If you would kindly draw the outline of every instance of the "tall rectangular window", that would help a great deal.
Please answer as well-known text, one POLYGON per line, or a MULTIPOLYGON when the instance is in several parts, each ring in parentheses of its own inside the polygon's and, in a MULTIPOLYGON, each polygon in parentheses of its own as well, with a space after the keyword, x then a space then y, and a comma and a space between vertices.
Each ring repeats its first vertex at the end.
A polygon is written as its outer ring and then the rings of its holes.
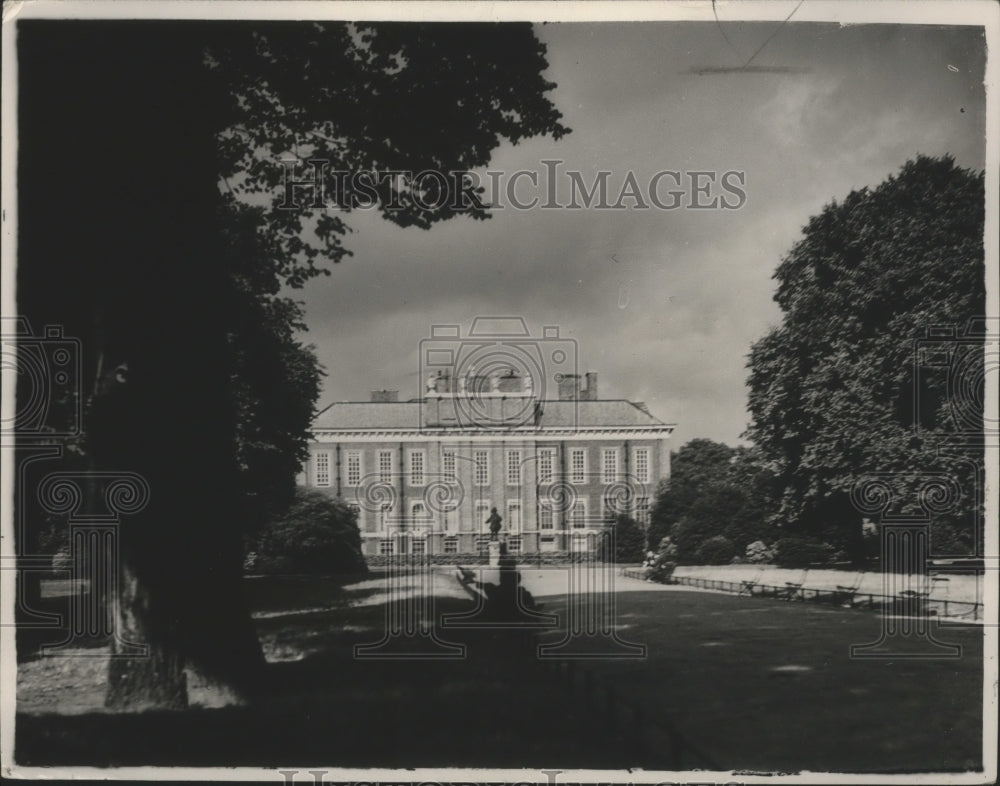
POLYGON ((581 529, 586 527, 587 517, 587 504, 585 499, 579 498, 574 501, 570 517, 572 529, 581 529))
POLYGON ((456 453, 452 450, 444 450, 442 457, 442 468, 445 478, 449 480, 454 480, 456 477, 456 453))
POLYGON ((613 483, 618 480, 618 448, 604 448, 602 451, 602 483, 607 484, 613 483))
POLYGON ((586 482, 586 449, 580 448, 575 448, 571 450, 571 460, 570 464, 571 470, 571 482, 574 484, 582 484, 586 482))
POLYGON ((521 485, 522 471, 522 460, 521 458, 522 454, 520 450, 512 450, 507 452, 507 485, 516 487, 521 485))
POLYGON ((475 475, 474 480, 476 486, 484 486, 489 485, 489 455, 488 451, 475 451, 474 457, 475 467, 475 475))
POLYGON ((555 451, 551 448, 545 448, 540 450, 538 455, 539 459, 538 480, 539 484, 545 484, 552 483, 554 478, 555 451))
POLYGON ((411 486, 423 486, 425 482, 424 467, 425 463, 424 461, 425 455, 423 450, 414 450, 409 452, 409 481, 411 486))
POLYGON ((330 452, 320 452, 315 455, 315 480, 316 486, 327 487, 331 485, 330 464, 330 452))
POLYGON ((362 460, 360 451, 348 451, 346 456, 347 470, 347 485, 351 487, 356 487, 361 484, 362 470, 362 460))
POLYGON ((380 450, 378 453, 378 462, 379 480, 383 483, 393 483, 393 450, 380 450))
POLYGON ((551 530, 554 528, 553 523, 554 522, 553 509, 551 502, 547 501, 541 501, 539 507, 539 529, 544 530, 551 530))
POLYGON ((516 533, 521 531, 521 511, 522 509, 520 500, 508 500, 507 505, 507 528, 509 532, 516 533))
POLYGON ((486 522, 490 514, 491 508, 491 503, 487 500, 481 500, 476 502, 475 507, 475 524, 477 530, 481 530, 487 527, 486 522))
POLYGON ((650 452, 649 448, 637 448, 634 452, 634 471, 637 481, 641 483, 650 483, 650 452))

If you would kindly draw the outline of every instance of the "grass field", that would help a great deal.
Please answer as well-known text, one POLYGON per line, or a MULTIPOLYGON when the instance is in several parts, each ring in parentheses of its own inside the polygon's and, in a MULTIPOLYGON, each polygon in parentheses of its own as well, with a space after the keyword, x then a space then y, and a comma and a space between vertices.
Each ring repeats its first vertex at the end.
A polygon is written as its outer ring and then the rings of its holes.
MULTIPOLYGON (((937 631, 937 638, 963 646, 960 659, 909 659, 900 644, 883 659, 851 659, 849 646, 878 640, 882 622, 870 612, 692 591, 617 578, 615 632, 621 639, 646 645, 643 659, 538 661, 534 645, 555 642, 566 634, 557 630, 538 633, 443 629, 439 638, 467 647, 465 656, 451 660, 355 659, 353 645, 380 641, 386 627, 384 583, 371 581, 341 589, 332 583, 273 581, 250 582, 260 636, 271 664, 267 693, 259 706, 122 716, 99 711, 100 671, 91 657, 40 680, 31 677, 50 664, 34 660, 21 666, 16 753, 18 763, 236 765, 556 767, 881 772, 979 769, 981 760, 982 628, 950 627, 937 631), (89 691, 86 702, 70 694, 89 691)), ((567 618, 566 572, 524 570, 524 584, 548 612, 567 618)), ((472 605, 448 570, 434 578, 435 615, 468 611, 472 605)), ((602 647, 601 636, 591 636, 583 646, 602 647)))

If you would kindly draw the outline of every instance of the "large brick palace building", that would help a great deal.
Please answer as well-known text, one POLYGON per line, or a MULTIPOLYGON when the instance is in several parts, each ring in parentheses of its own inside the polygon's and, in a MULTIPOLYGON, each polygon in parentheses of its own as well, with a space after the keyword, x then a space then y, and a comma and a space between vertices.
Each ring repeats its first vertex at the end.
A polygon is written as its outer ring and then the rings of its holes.
POLYGON ((670 476, 668 438, 674 427, 654 417, 643 403, 597 397, 597 374, 565 375, 558 384, 558 398, 543 401, 532 393, 531 382, 511 372, 458 385, 446 376, 429 379, 424 397, 402 403, 394 391, 374 391, 370 402, 336 402, 320 412, 313 425, 310 461, 298 482, 339 496, 357 512, 366 555, 407 552, 437 554, 482 553, 489 538, 488 520, 494 507, 503 518, 502 535, 513 553, 583 550, 595 541, 586 535, 597 532, 616 514, 625 513, 646 525, 658 480, 670 476))

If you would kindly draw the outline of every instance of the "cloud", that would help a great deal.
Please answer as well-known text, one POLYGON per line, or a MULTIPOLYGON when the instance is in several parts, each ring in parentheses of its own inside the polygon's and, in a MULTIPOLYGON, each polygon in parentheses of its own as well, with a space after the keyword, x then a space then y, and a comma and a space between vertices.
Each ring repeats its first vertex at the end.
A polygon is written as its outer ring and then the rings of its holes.
MULTIPOLYGON (((619 185, 631 170, 642 184, 659 170, 734 169, 746 172, 747 203, 739 210, 498 210, 488 222, 455 219, 425 231, 394 227, 371 213, 353 213, 347 243, 356 255, 304 289, 311 340, 329 371, 322 401, 366 398, 370 389, 387 387, 418 395, 418 343, 436 323, 468 324, 476 315, 523 315, 535 331, 553 323, 578 343, 582 367, 599 371, 602 395, 646 401, 657 416, 677 423, 677 443, 701 436, 735 443, 746 426, 745 357, 752 343, 780 320, 771 274, 811 216, 853 188, 879 183, 916 153, 953 153, 962 166, 984 166, 984 43, 975 29, 789 23, 768 44, 753 64, 767 67, 758 73, 691 73, 741 64, 714 24, 548 25, 538 29, 549 48, 549 77, 559 85, 551 95, 574 132, 559 142, 541 138, 498 149, 490 167, 510 173, 523 168, 545 174, 541 160, 555 157, 588 176, 605 168, 619 185)), ((728 31, 735 45, 753 51, 773 28, 748 24, 728 31)))

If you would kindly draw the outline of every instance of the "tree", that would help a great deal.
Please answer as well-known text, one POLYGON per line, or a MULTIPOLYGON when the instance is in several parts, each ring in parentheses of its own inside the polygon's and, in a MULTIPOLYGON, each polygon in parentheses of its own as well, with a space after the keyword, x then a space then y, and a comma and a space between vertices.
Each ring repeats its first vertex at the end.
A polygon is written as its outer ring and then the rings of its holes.
POLYGON ((720 482, 727 477, 734 452, 729 446, 706 439, 692 439, 671 456, 671 476, 658 487, 656 501, 651 512, 650 541, 655 543, 665 536, 670 535, 675 524, 687 515, 693 505, 702 495, 704 487, 713 482, 720 482))
MULTIPOLYGON (((282 286, 298 287, 347 255, 345 215, 360 204, 361 190, 346 186, 322 195, 333 210, 283 209, 283 157, 327 159, 330 169, 355 173, 388 168, 466 173, 486 164, 500 141, 567 132, 546 95, 545 52, 529 25, 480 25, 34 21, 17 21, 19 69, 19 234, 18 309, 37 325, 58 324, 83 342, 86 367, 80 395, 93 396, 85 424, 88 459, 94 469, 137 471, 152 489, 149 504, 120 527, 121 581, 118 633, 151 646, 150 658, 111 659, 108 701, 114 707, 183 706, 185 666, 238 696, 252 697, 260 682, 263 657, 241 592, 242 536, 251 513, 241 503, 279 471, 287 478, 302 436, 298 430, 317 370, 285 329, 295 321, 277 296, 282 286), (270 341, 269 361, 240 353, 240 339, 270 341), (295 389, 296 410, 277 422, 274 405, 289 386, 295 389), (268 367, 296 371, 258 400, 268 367)), ((380 214, 395 224, 425 228, 456 215, 487 216, 476 201, 434 201, 434 182, 405 176, 377 182, 374 192, 380 214)), ((293 204, 312 205, 316 196, 297 190, 293 204)))
POLYGON ((749 448, 734 448, 705 439, 694 439, 684 445, 672 458, 671 478, 660 486, 651 517, 650 538, 653 543, 668 534, 675 540, 679 562, 692 563, 699 561, 699 549, 707 539, 723 535, 740 554, 752 540, 771 537, 769 520, 774 506, 772 474, 755 449, 749 448))
MULTIPOLYGON (((776 300, 783 313, 782 322, 754 345, 748 358, 751 420, 747 435, 774 466, 783 491, 778 522, 788 534, 816 536, 855 557, 862 554, 861 514, 849 495, 856 481, 873 473, 893 473, 893 512, 920 510, 918 489, 936 472, 953 479, 964 495, 956 509, 937 518, 941 525, 958 526, 968 540, 981 513, 971 492, 983 462, 975 457, 939 455, 942 438, 958 432, 948 380, 914 373, 914 345, 927 328, 938 325, 962 325, 985 312, 985 291, 983 243, 984 175, 956 167, 952 159, 919 156, 874 189, 856 190, 810 219, 800 239, 776 269, 776 300)), ((953 357, 973 419, 982 424, 982 341, 973 337, 963 343, 952 342, 953 357)))

